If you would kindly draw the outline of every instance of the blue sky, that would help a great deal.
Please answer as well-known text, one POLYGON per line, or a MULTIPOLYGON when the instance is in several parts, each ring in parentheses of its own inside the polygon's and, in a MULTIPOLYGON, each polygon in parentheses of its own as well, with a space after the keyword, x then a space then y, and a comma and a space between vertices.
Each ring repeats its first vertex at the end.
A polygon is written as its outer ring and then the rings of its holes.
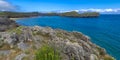
POLYGON ((105 10, 109 9, 110 11, 110 9, 117 10, 115 9, 119 10, 120 8, 120 0, 0 0, 0 1, 4 1, 8 3, 12 6, 16 7, 19 11, 57 11, 61 10, 59 11, 63 10, 61 11, 74 10, 81 10, 82 8, 82 10, 86 9, 91 10, 96 10, 101 11, 102 9, 105 10))

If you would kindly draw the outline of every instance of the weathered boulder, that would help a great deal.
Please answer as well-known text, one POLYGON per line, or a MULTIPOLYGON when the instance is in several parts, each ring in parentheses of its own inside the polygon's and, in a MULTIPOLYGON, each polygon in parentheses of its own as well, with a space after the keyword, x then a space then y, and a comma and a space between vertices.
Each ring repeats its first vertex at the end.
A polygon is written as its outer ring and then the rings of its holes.
POLYGON ((3 55, 3 56, 7 56, 12 52, 10 50, 0 50, 0 56, 3 55))
POLYGON ((21 51, 26 51, 29 47, 29 45, 25 43, 21 42, 17 44, 19 49, 23 50, 21 51))

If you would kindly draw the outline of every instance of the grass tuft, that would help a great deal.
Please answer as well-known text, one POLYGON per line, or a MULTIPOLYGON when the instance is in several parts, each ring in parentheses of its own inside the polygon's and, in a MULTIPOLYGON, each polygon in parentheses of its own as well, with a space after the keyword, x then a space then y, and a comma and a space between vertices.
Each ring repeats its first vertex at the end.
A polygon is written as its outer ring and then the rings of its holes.
POLYGON ((50 45, 44 45, 46 46, 42 46, 36 53, 35 60, 61 60, 60 53, 60 51, 59 53, 57 49, 56 51, 53 47, 48 46, 50 45))

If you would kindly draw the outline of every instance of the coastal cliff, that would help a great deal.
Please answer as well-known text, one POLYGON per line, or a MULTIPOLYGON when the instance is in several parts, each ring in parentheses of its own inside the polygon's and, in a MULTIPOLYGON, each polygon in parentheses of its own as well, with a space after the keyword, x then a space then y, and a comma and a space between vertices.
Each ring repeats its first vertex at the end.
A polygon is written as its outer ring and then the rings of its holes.
POLYGON ((53 29, 49 27, 42 27, 38 26, 32 27, 27 27, 22 26, 12 29, 10 29, 4 32, 0 32, 0 60, 114 60, 114 58, 110 56, 106 53, 105 49, 101 48, 93 43, 91 42, 89 37, 79 32, 68 32, 63 30, 57 29, 53 29), (51 47, 53 48, 44 48, 44 46, 51 47), (52 49, 53 51, 51 54, 52 49), (49 54, 50 51, 50 56, 49 54), (42 59, 41 57, 42 54, 42 59), (48 52, 45 52, 46 51, 48 52))

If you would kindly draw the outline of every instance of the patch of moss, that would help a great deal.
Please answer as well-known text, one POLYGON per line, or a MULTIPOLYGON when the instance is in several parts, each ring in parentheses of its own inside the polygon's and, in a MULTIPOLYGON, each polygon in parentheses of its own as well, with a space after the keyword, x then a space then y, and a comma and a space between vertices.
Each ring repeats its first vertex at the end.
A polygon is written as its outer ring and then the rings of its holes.
POLYGON ((16 28, 8 31, 8 32, 12 33, 21 34, 22 32, 22 28, 23 30, 24 26, 20 26, 16 28))
POLYGON ((30 54, 30 51, 26 50, 25 53, 26 54, 30 54))
POLYGON ((30 60, 29 57, 25 57, 23 58, 21 59, 23 60, 30 60))
POLYGON ((77 42, 74 40, 70 40, 70 42, 75 43, 77 42))
POLYGON ((31 49, 32 48, 33 49, 37 49, 35 45, 32 45, 31 49))
POLYGON ((59 32, 55 35, 58 37, 60 37, 64 39, 68 39, 67 38, 66 36, 63 36, 65 35, 60 32, 59 32))
POLYGON ((33 31, 32 35, 33 33, 34 37, 36 35, 40 35, 44 37, 50 37, 49 33, 43 33, 40 31, 33 31))
POLYGON ((114 58, 109 56, 105 56, 104 59, 105 60, 116 60, 114 58))
POLYGON ((96 47, 99 52, 99 53, 101 56, 105 56, 106 55, 105 50, 97 46, 98 47, 96 47))

